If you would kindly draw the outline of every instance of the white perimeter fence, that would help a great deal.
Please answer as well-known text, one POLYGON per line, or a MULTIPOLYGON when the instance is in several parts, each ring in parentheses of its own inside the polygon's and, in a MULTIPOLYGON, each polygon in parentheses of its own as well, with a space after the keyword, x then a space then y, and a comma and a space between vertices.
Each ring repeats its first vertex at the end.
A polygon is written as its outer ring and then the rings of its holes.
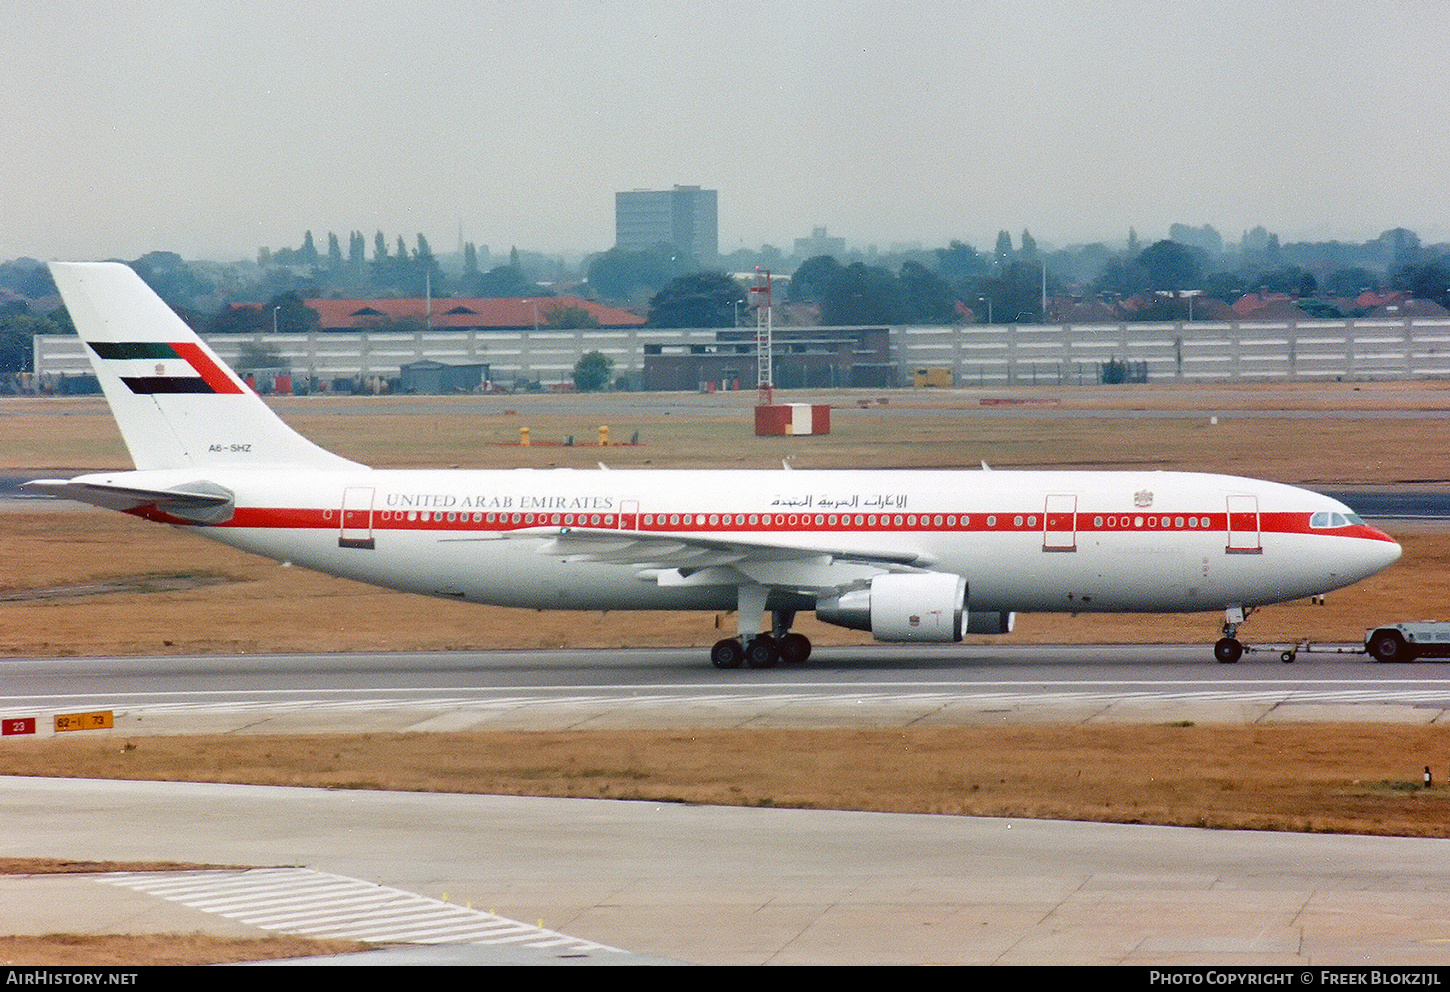
MULTIPOLYGON (((1450 376, 1450 319, 1385 320, 1346 319, 1291 321, 891 327, 891 347, 899 385, 909 385, 916 368, 949 368, 957 385, 1091 384, 1099 381, 1101 366, 1113 360, 1146 369, 1148 381, 1265 381, 1422 379, 1450 376)), ((643 367, 645 345, 708 347, 716 342, 717 329, 644 329, 382 333, 245 334, 212 336, 207 341, 223 359, 233 363, 248 343, 284 357, 296 377, 397 376, 402 365, 426 359, 455 365, 487 363, 492 380, 506 385, 519 376, 548 383, 567 382, 580 355, 596 350, 613 359, 615 374, 637 378, 643 367)), ((35 371, 42 376, 91 374, 89 363, 76 337, 45 335, 34 338, 35 371)), ((822 334, 838 337, 849 328, 820 328, 822 334)))

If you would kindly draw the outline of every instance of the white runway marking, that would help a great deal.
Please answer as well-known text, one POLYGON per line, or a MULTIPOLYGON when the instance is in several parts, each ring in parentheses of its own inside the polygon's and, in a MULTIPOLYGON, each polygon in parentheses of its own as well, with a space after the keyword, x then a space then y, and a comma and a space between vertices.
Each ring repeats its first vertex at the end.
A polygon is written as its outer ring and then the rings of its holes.
POLYGON ((396 708, 503 710, 527 707, 705 705, 795 705, 834 706, 982 704, 1045 704, 1162 701, 1280 703, 1338 703, 1439 704, 1447 701, 1445 689, 1393 689, 1377 682, 1364 688, 1276 688, 1265 686, 1219 689, 1190 689, 1186 688, 1136 689, 1123 686, 1059 690, 1024 684, 1016 687, 932 692, 884 691, 830 694, 820 692, 732 691, 621 693, 602 691, 562 694, 548 690, 532 693, 513 690, 504 695, 454 690, 439 694, 375 695, 362 690, 312 695, 305 690, 290 698, 256 699, 256 692, 237 692, 253 698, 228 700, 225 692, 110 694, 104 697, 81 696, 0 697, 0 705, 50 708, 66 703, 77 705, 98 698, 116 705, 130 694, 142 697, 129 708, 150 713, 210 711, 223 712, 272 711, 276 712, 396 708))
POLYGON ((277 868, 230 871, 150 872, 117 872, 98 876, 99 880, 273 931, 322 939, 342 939, 376 943, 462 944, 494 945, 508 943, 533 949, 578 954, 594 952, 625 953, 616 948, 397 889, 304 868, 277 868))

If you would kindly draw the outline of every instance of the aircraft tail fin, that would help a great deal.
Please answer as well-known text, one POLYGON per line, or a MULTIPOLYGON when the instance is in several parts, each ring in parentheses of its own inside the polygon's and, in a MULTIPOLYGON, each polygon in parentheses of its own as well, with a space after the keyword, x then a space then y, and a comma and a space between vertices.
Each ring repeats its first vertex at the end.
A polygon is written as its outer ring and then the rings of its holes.
POLYGON ((79 334, 137 470, 225 466, 342 468, 359 466, 312 443, 287 426, 128 266, 120 263, 50 263, 52 275, 79 334))

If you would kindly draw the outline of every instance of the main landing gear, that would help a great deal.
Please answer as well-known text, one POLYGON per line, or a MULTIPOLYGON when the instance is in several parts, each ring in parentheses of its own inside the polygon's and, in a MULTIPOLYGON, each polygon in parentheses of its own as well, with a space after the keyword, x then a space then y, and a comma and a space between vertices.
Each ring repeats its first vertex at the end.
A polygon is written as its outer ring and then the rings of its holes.
POLYGON ((1226 619, 1223 628, 1223 637, 1214 644, 1214 654, 1217 661, 1224 664, 1231 664, 1239 661, 1244 651, 1244 647, 1237 638, 1237 629, 1256 608, 1232 606, 1225 610, 1226 619))
MULTIPOLYGON (((794 610, 772 610, 772 631, 767 633, 749 632, 748 617, 758 617, 764 610, 764 589, 760 587, 742 587, 739 596, 740 603, 739 616, 740 631, 737 636, 720 640, 711 649, 710 656, 713 666, 722 669, 735 669, 743 665, 756 669, 772 668, 779 664, 796 665, 804 664, 811 652, 811 642, 804 635, 789 631, 795 616, 794 610), (752 608, 757 599, 760 605, 752 608)), ((758 621, 753 626, 758 629, 758 621)))

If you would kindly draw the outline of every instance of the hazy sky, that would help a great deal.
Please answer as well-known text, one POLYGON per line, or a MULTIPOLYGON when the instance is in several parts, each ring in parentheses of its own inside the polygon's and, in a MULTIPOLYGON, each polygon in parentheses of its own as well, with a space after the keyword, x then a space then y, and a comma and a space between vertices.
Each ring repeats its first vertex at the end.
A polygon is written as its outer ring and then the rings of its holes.
POLYGON ((1450 240, 1450 3, 1252 0, 1218 3, 1009 0, 634 2, 551 3, 484 0, 276 3, 140 0, 49 0, 10 6, 1 36, 0 258, 130 258, 161 248, 192 258, 254 258, 258 246, 296 246, 309 228, 324 249, 327 231, 396 237, 423 233, 440 253, 466 241, 569 254, 612 246, 614 191, 692 183, 719 190, 721 251, 770 243, 787 250, 817 224, 859 246, 916 240, 931 248, 956 237, 988 250, 1000 228, 1053 244, 1166 236, 1169 223, 1212 224, 1230 241, 1259 223, 1286 239, 1369 239, 1388 227, 1409 226, 1427 241, 1450 240))

